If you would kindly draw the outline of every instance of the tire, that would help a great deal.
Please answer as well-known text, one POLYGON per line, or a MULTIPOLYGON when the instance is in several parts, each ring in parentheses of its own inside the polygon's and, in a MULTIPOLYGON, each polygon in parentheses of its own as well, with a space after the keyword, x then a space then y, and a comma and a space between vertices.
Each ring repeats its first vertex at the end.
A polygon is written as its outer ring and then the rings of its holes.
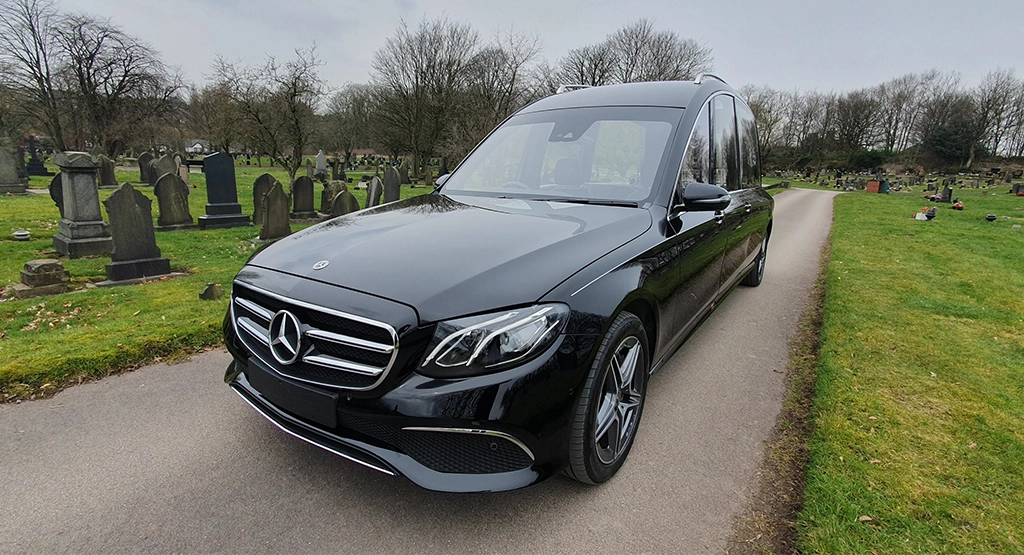
POLYGON ((752 269, 744 278, 741 283, 746 286, 755 287, 759 286, 762 281, 765 267, 768 243, 768 235, 766 233, 763 239, 758 256, 752 269))
POLYGON ((643 324, 636 316, 628 312, 622 312, 616 317, 602 341, 576 406, 569 447, 570 463, 566 471, 567 476, 584 483, 595 484, 607 481, 619 470, 628 455, 637 432, 646 394, 649 365, 647 337, 643 324))

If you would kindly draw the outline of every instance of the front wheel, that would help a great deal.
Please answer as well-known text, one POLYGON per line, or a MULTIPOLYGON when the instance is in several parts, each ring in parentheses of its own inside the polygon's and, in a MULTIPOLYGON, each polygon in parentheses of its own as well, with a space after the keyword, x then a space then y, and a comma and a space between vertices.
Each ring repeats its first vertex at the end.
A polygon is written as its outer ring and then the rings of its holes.
POLYGON ((588 484, 601 483, 611 478, 623 464, 631 448, 638 428, 646 394, 648 371, 647 337, 642 323, 634 314, 623 312, 616 317, 602 341, 577 405, 570 442, 570 465, 565 472, 572 478, 588 484))
POLYGON ((768 243, 768 235, 765 233, 754 267, 744 278, 741 283, 746 286, 755 287, 759 286, 762 281, 764 273, 768 243))

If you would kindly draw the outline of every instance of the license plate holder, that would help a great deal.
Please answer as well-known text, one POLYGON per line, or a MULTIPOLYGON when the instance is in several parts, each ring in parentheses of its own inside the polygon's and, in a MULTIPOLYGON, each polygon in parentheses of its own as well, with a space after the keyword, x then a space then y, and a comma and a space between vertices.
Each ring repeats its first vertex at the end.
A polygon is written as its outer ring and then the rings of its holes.
POLYGON ((337 406, 340 395, 306 386, 280 376, 273 371, 264 367, 256 358, 250 358, 246 375, 250 384, 266 399, 281 409, 329 428, 335 428, 337 424, 337 406))

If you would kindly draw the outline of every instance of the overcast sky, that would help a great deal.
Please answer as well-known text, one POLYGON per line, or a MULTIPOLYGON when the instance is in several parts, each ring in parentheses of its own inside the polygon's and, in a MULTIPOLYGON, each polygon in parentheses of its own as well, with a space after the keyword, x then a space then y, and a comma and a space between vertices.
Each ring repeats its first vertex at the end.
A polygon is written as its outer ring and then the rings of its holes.
POLYGON ((298 48, 308 48, 315 40, 320 58, 325 62, 321 75, 333 86, 369 80, 373 55, 404 19, 410 26, 441 16, 470 24, 485 39, 510 28, 538 36, 543 44, 541 56, 553 64, 570 49, 597 42, 624 25, 645 16, 654 20, 656 29, 669 29, 712 47, 716 73, 736 87, 751 83, 785 89, 842 91, 871 86, 904 74, 934 69, 961 72, 964 85, 975 86, 989 71, 1009 67, 1024 75, 1024 0, 863 0, 836 2, 827 0, 715 1, 665 0, 649 1, 480 0, 460 2, 428 0, 57 0, 63 11, 82 12, 104 17, 157 49, 166 63, 180 67, 188 83, 203 83, 216 54, 247 65, 260 63, 268 54, 286 60, 298 48))

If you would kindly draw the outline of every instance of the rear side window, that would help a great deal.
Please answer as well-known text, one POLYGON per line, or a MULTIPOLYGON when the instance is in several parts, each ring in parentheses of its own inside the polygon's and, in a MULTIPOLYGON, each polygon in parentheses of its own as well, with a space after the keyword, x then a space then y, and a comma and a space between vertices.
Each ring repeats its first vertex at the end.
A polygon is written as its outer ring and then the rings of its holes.
POLYGON ((713 137, 712 152, 712 183, 723 187, 730 191, 739 190, 741 175, 739 164, 739 157, 734 102, 732 97, 724 94, 715 97, 711 100, 712 114, 711 120, 713 137))
POLYGON ((740 160, 742 175, 742 188, 761 187, 761 175, 759 159, 759 150, 755 118, 749 108, 743 102, 736 102, 736 112, 740 141, 740 160))

